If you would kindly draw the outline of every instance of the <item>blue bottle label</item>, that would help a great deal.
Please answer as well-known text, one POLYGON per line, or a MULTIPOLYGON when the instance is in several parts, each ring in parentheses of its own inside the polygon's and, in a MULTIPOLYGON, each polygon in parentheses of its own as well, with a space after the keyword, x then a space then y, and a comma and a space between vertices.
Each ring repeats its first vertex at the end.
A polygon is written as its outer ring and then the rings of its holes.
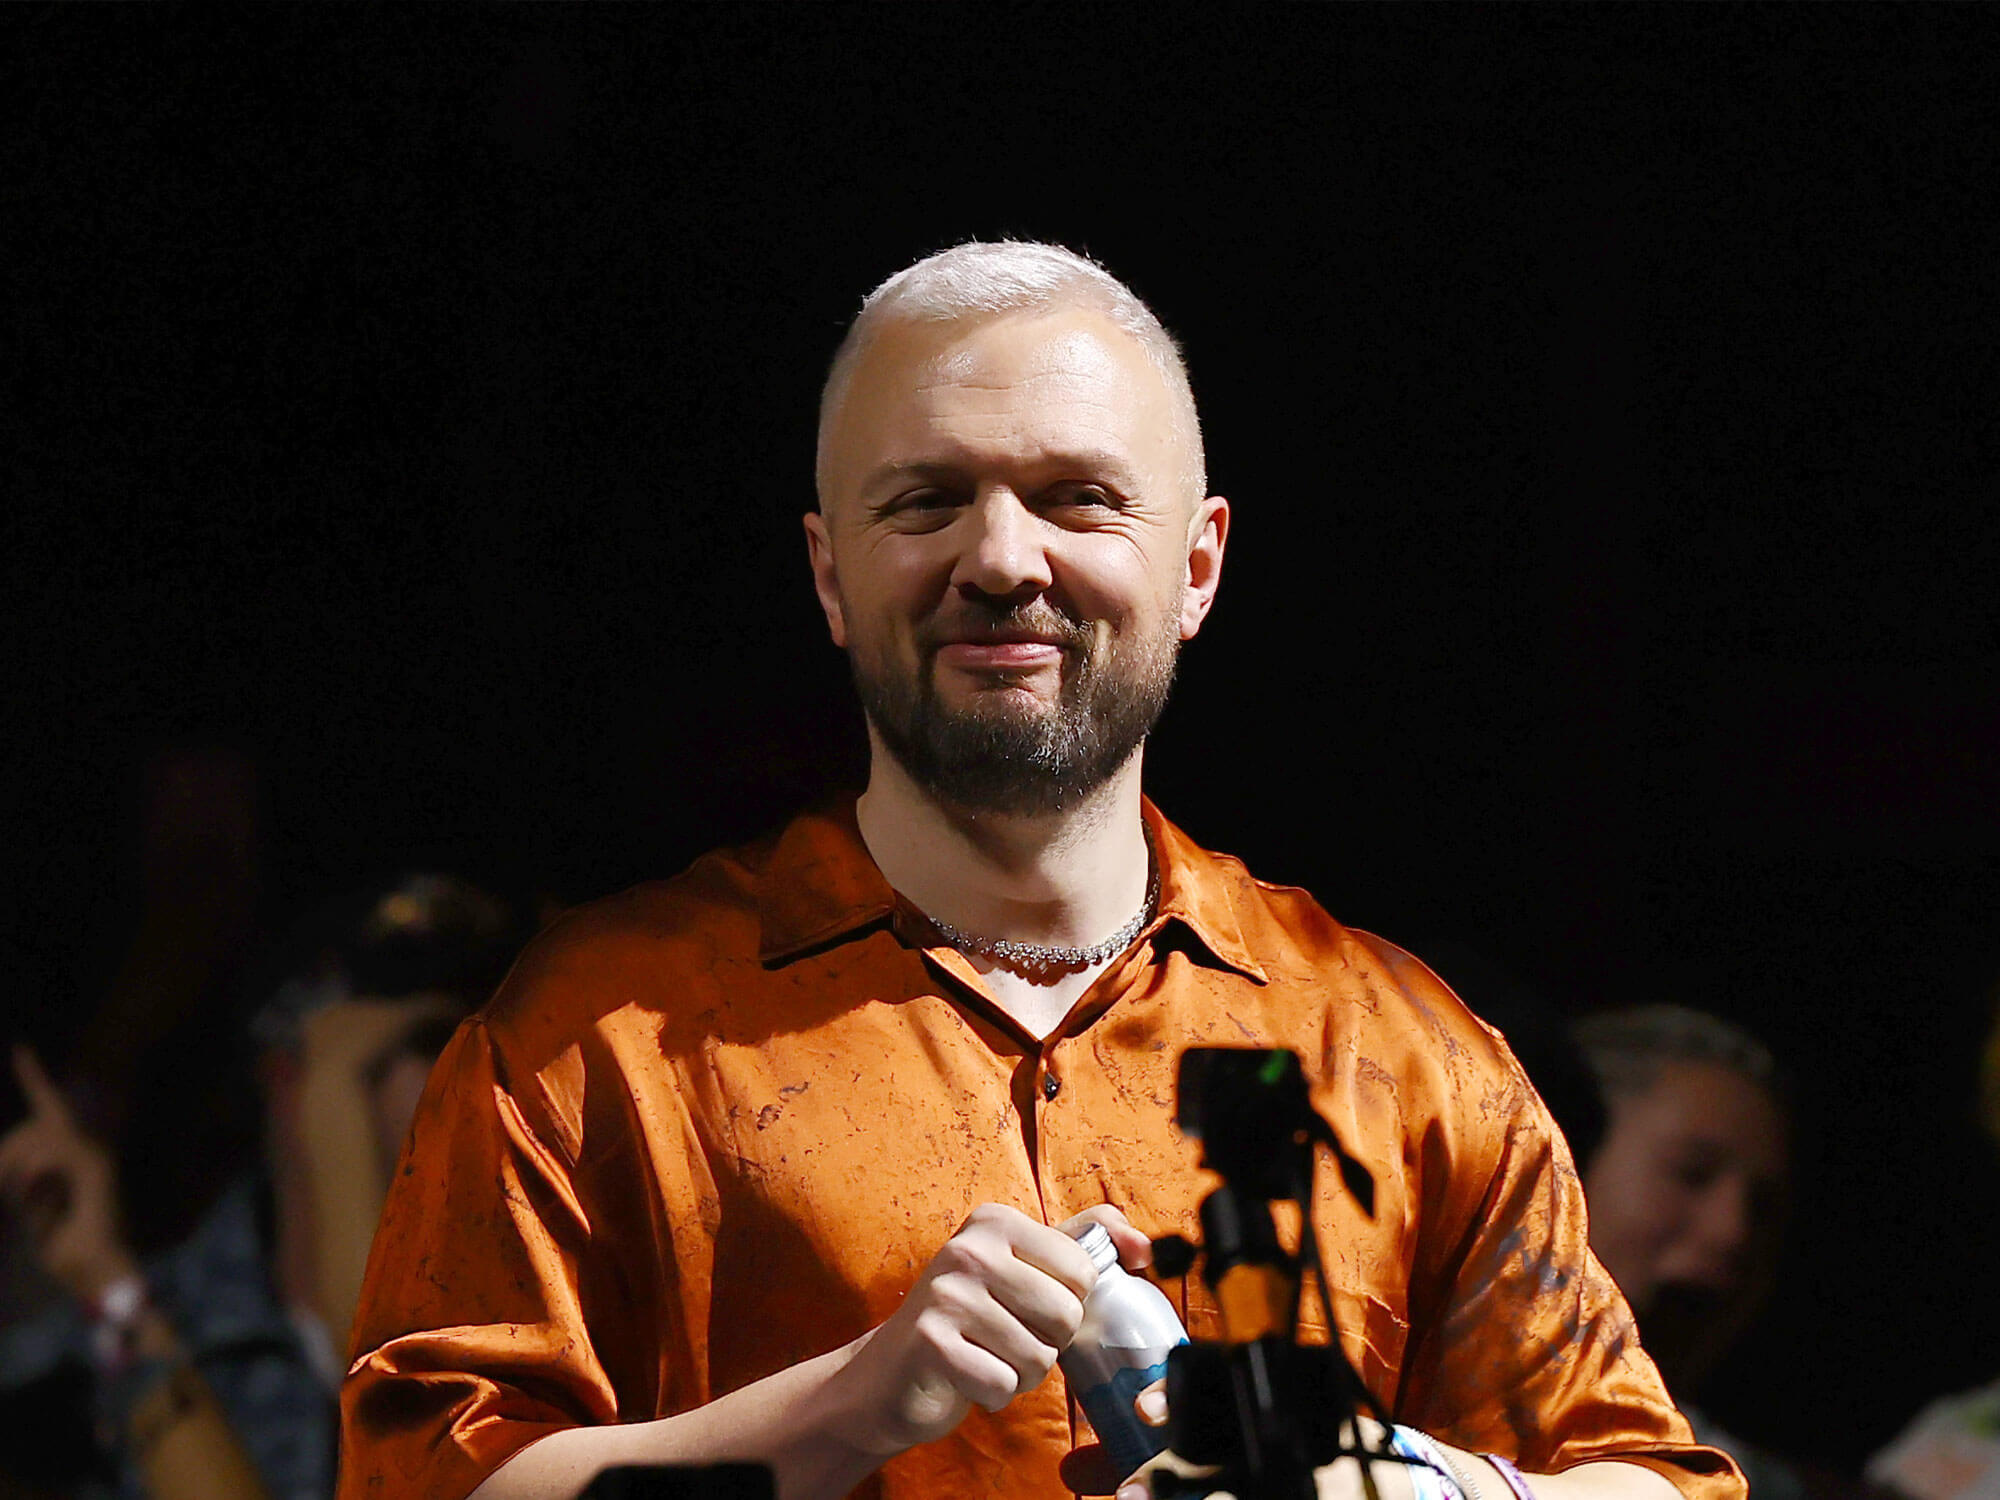
POLYGON ((1121 1368, 1112 1377, 1077 1396, 1093 1430, 1116 1463, 1120 1477, 1127 1476, 1167 1446, 1167 1429, 1149 1427, 1139 1419, 1133 1404, 1140 1391, 1166 1377, 1167 1361, 1163 1358, 1150 1366, 1121 1368))

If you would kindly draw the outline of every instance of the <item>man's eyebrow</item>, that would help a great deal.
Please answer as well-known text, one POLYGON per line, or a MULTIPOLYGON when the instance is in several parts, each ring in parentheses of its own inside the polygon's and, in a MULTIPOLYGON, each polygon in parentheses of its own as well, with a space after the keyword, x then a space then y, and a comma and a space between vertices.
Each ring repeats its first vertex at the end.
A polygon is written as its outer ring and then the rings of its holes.
POLYGON ((947 481, 961 472, 956 466, 944 461, 921 461, 889 460, 870 471, 863 479, 861 489, 863 493, 871 492, 888 481, 901 478, 914 478, 937 482, 947 481))
MULTIPOLYGON (((1100 477, 1124 490, 1137 485, 1137 477, 1124 458, 1108 451, 1091 449, 1048 451, 1024 462, 1022 468, 1075 477, 1100 477)), ((964 477, 965 465, 949 459, 890 459, 871 470, 862 480, 861 493, 871 493, 882 485, 896 479, 911 478, 940 483, 964 477)))

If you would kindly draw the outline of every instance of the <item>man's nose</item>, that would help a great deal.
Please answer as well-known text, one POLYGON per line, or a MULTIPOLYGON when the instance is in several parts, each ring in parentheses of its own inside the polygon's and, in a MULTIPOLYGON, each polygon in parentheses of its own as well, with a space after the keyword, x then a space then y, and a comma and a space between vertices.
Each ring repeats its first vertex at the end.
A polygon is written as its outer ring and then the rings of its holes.
POLYGON ((1042 520, 1011 491, 997 488, 981 494, 958 522, 963 540, 951 578, 952 585, 962 591, 1015 600, 1031 597, 1050 587, 1052 575, 1042 520))

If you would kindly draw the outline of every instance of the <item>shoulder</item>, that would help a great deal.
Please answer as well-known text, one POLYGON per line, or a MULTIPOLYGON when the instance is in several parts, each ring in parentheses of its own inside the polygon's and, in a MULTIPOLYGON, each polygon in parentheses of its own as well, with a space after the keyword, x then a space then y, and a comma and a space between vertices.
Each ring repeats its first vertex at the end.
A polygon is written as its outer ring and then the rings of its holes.
POLYGON ((1238 939, 1272 980, 1325 981, 1336 974, 1372 993, 1436 1015, 1440 1024, 1458 1033, 1492 1035, 1433 971, 1410 952, 1374 934, 1339 922, 1306 888, 1258 878, 1238 857, 1202 848, 1167 825, 1178 846, 1175 853, 1188 869, 1196 920, 1238 939))
POLYGON ((660 1004, 695 971, 735 962, 756 962, 759 926, 755 889, 757 875, 768 854, 768 843, 711 852, 673 878, 644 883, 570 910, 545 929, 524 950, 482 1013, 483 1024, 497 1036, 548 1026, 587 1029, 607 1012, 632 1004, 660 1004))
POLYGON ((583 1071, 594 1057, 601 1064, 658 1066, 663 1031, 712 1007, 758 965, 759 921, 756 880, 771 850, 768 841, 711 852, 671 879, 647 882, 576 908, 562 916, 528 945, 487 1004, 460 1033, 510 1091, 531 1075, 556 1102, 580 1092, 583 1071))
POLYGON ((570 910, 527 945, 491 999, 466 1021, 434 1068, 418 1120, 476 1118, 488 1130, 494 1100, 504 1118, 574 1162, 583 1141, 584 1103, 590 1077, 652 1077, 661 1071, 664 1029, 677 1017, 694 1015, 731 987, 731 968, 758 964, 757 875, 768 852, 769 842, 711 852, 673 878, 644 883, 570 910))
POLYGON ((1305 888, 1259 879, 1234 856, 1190 849, 1201 869, 1200 884, 1222 898, 1243 948, 1288 1005, 1307 995, 1328 1009, 1331 1031, 1349 1036, 1371 1056, 1397 1059, 1397 1071, 1430 1063, 1438 1069, 1438 1081, 1497 1101, 1520 1093, 1520 1072, 1499 1033, 1474 1014, 1438 974, 1410 951, 1371 932, 1341 923, 1305 888))

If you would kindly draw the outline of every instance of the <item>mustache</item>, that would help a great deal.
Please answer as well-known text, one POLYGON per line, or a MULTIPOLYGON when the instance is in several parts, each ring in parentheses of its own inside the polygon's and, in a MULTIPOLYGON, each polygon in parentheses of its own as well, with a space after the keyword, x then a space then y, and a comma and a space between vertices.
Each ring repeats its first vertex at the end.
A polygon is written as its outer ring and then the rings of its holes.
POLYGON ((1092 628, 1083 620, 1062 611, 1043 597, 1021 605, 1003 608, 962 601, 932 617, 917 632, 918 643, 928 655, 949 643, 1004 638, 1013 635, 1029 635, 1058 643, 1068 651, 1087 651, 1093 640, 1092 628))

